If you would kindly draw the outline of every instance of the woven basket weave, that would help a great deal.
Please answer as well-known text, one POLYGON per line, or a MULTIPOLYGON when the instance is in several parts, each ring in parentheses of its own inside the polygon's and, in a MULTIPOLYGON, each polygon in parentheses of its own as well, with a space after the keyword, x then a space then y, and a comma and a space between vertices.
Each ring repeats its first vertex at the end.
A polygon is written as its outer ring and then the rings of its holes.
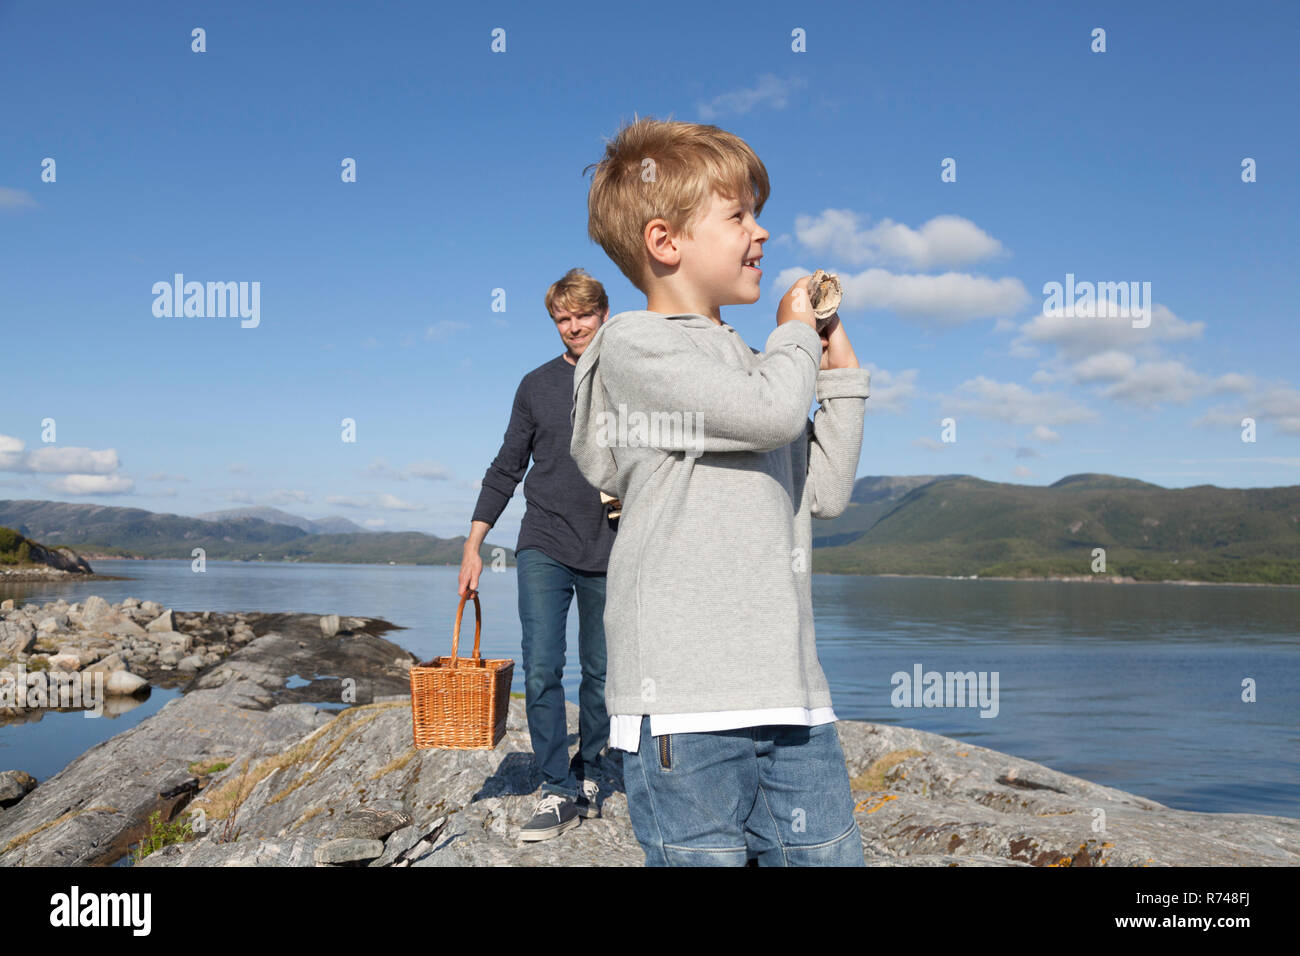
POLYGON ((485 660, 480 657, 481 611, 477 591, 469 590, 460 600, 454 625, 451 657, 435 658, 410 670, 414 746, 418 749, 493 749, 505 732, 514 663, 512 659, 485 660), (475 609, 475 636, 472 658, 457 657, 462 615, 466 601, 472 595, 475 609))

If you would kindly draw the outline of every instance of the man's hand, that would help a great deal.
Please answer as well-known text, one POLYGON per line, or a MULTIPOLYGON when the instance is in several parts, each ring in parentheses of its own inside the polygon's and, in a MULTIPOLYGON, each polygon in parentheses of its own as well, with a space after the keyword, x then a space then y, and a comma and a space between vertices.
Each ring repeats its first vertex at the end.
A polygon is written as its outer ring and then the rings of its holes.
POLYGON ((463 552, 463 556, 459 574, 458 593, 462 597, 466 596, 470 590, 477 590, 479 581, 483 566, 483 562, 477 548, 471 549, 471 542, 467 541, 463 552))

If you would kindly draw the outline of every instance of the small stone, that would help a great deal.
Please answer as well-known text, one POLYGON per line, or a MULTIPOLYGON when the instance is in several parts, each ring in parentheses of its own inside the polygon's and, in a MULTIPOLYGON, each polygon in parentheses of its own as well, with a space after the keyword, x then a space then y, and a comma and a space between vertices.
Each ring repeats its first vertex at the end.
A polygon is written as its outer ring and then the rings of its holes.
POLYGON ((381 856, 385 847, 380 840, 352 838, 342 838, 329 841, 315 850, 314 858, 317 865, 341 864, 367 861, 381 856))

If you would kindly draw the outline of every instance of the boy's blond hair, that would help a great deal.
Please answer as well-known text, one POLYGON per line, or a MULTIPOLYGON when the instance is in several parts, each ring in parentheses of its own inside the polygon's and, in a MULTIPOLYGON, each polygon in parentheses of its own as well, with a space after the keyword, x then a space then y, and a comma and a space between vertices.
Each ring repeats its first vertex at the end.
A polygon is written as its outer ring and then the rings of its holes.
POLYGON ((648 258, 643 229, 652 219, 663 218, 674 233, 692 237, 692 224, 708 210, 714 190, 729 199, 755 198, 755 217, 760 213, 771 191, 766 168, 748 144, 733 134, 714 126, 645 117, 624 126, 606 146, 604 159, 583 169, 596 168, 588 195, 589 237, 600 245, 633 285, 647 295, 648 258))
POLYGON ((548 288, 544 298, 546 309, 554 320, 557 309, 567 311, 576 316, 585 316, 593 313, 602 314, 608 307, 608 298, 603 285, 579 266, 569 270, 563 277, 548 288))

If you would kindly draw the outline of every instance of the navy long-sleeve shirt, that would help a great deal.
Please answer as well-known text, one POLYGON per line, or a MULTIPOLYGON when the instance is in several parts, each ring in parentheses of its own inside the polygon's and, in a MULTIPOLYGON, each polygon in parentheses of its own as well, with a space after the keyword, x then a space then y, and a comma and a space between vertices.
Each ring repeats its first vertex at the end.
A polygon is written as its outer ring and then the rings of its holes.
POLYGON ((608 519, 598 491, 584 478, 570 452, 575 367, 561 355, 525 375, 516 391, 511 416, 499 453, 485 473, 472 520, 495 524, 527 470, 524 488, 526 507, 515 551, 534 546, 553 559, 580 571, 605 573, 618 522, 608 519), (528 470, 530 455, 534 465, 528 470))

